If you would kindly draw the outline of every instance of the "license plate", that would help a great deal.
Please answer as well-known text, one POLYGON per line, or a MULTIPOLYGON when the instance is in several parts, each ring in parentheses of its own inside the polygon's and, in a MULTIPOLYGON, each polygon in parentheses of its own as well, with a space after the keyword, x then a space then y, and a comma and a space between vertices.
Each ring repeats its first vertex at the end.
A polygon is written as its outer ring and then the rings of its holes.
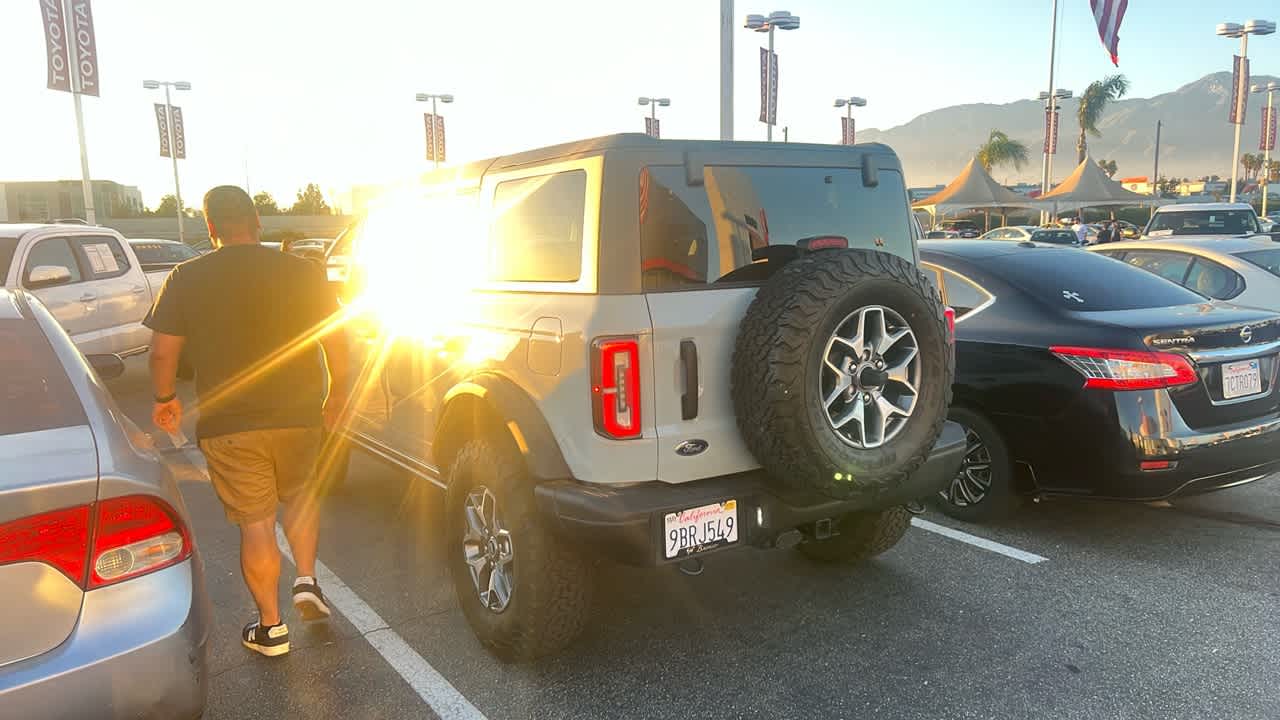
POLYGON ((1259 361, 1257 359, 1226 364, 1222 365, 1222 385, 1225 399, 1230 399, 1262 393, 1260 369, 1259 361))
POLYGON ((733 499, 666 514, 664 520, 665 555, 667 559, 686 556, 736 542, 738 538, 737 503, 733 499))

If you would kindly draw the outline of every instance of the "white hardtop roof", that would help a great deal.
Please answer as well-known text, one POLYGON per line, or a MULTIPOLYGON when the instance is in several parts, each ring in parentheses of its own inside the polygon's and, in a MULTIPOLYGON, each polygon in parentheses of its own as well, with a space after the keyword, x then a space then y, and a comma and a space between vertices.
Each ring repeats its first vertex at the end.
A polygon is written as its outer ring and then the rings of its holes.
POLYGON ((1188 211, 1227 210, 1253 210, 1252 206, 1246 203, 1224 203, 1196 203, 1174 204, 1166 205, 1159 208, 1157 212, 1162 213, 1188 211))

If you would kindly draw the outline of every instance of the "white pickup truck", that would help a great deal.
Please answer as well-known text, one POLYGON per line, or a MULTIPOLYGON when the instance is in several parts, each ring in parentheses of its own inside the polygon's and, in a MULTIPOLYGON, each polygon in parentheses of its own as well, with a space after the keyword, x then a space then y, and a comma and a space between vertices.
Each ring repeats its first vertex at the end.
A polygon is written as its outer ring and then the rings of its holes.
POLYGON ((127 241, 116 231, 102 227, 68 224, 0 224, 0 287, 25 289, 39 298, 69 334, 79 349, 86 354, 114 353, 124 357, 145 353, 149 348, 150 331, 141 324, 154 299, 144 269, 127 241))

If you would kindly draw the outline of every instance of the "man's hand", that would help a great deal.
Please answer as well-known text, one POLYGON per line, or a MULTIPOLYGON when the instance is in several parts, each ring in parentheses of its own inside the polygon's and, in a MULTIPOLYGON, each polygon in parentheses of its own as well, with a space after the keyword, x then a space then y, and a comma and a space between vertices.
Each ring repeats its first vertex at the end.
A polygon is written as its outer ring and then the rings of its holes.
POLYGON ((170 434, 179 432, 182 415, 181 401, 176 397, 165 403, 154 403, 152 417, 153 423, 156 427, 170 434))

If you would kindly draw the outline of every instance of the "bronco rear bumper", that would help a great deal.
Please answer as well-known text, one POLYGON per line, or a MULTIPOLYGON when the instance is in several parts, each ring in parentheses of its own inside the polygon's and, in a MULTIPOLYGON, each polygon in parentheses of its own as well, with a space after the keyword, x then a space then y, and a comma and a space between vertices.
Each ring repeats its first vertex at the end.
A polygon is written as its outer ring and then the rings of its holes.
POLYGON ((873 496, 843 502, 819 496, 790 493, 776 487, 763 472, 758 471, 677 484, 648 482, 619 487, 565 480, 542 483, 535 488, 535 496, 541 513, 559 534, 618 562, 633 565, 657 565, 675 561, 664 558, 663 522, 667 513, 733 499, 738 502, 739 541, 722 549, 745 546, 772 547, 780 534, 852 512, 880 510, 922 499, 944 488, 957 473, 966 445, 962 427, 947 421, 926 462, 903 483, 873 496))

